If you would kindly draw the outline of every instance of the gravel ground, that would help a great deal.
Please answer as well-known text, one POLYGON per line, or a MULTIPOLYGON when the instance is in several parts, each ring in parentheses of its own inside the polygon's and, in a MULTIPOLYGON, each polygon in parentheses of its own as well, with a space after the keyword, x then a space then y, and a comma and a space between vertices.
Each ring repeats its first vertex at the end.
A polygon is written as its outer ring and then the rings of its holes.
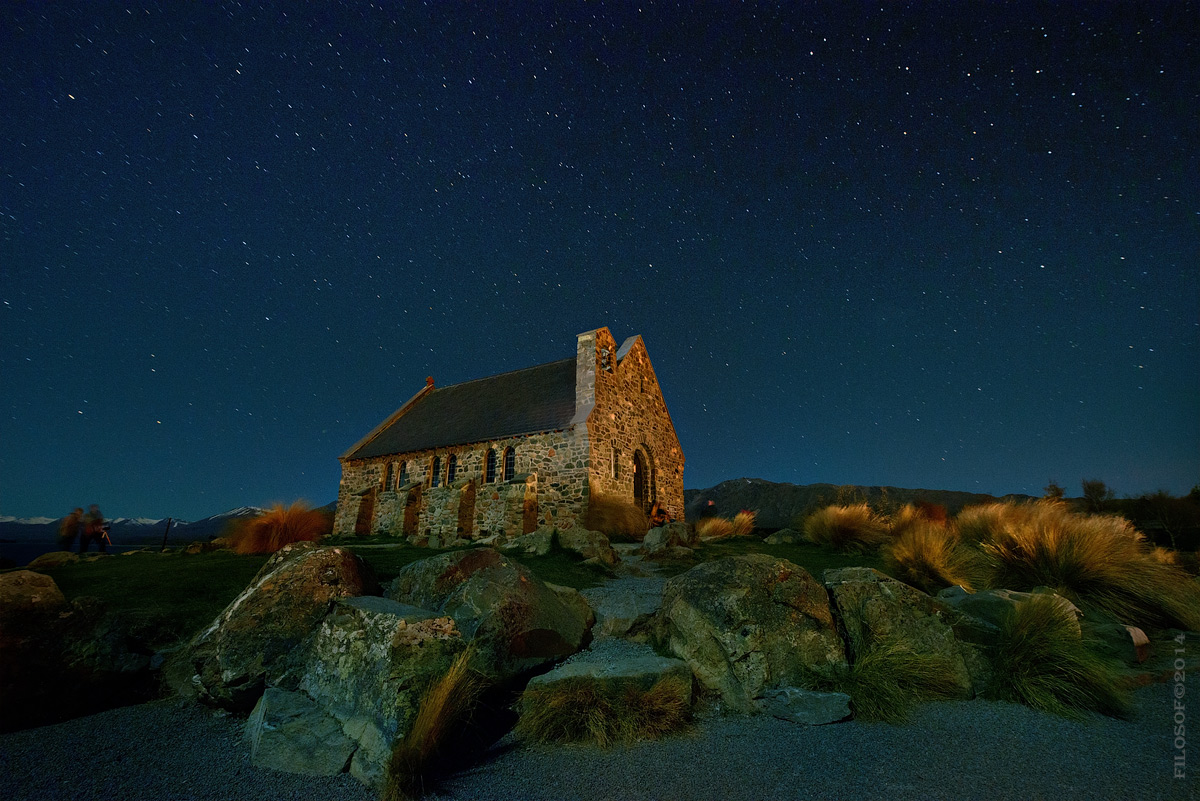
MULTIPOLYGON (((1011 704, 976 701, 926 705, 902 726, 853 722, 809 728, 768 718, 703 716, 688 734, 662 741, 606 750, 589 747, 523 747, 504 737, 475 767, 442 781, 435 799, 555 799, 907 799, 1167 799, 1171 801, 1200 798, 1197 780, 1172 778, 1171 684, 1157 684, 1138 691, 1136 715, 1129 722, 1096 717, 1071 722, 1011 704)), ((252 767, 241 739, 242 720, 182 702, 156 702, 109 711, 60 724, 0 736, 0 799, 21 799, 246 799, 373 799, 373 793, 346 774, 332 779, 298 776, 252 767)))

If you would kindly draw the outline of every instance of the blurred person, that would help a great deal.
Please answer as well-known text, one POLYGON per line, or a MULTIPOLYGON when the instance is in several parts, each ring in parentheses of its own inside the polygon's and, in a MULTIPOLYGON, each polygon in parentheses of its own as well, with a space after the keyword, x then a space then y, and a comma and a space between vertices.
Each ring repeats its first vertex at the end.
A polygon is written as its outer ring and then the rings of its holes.
POLYGON ((97 504, 92 504, 84 518, 85 527, 80 542, 79 553, 85 553, 88 549, 90 542, 95 539, 101 552, 106 552, 102 537, 106 536, 104 531, 105 523, 103 516, 97 504))
POLYGON ((80 529, 83 524, 83 508, 77 507, 67 516, 62 519, 59 526, 58 542, 60 550, 66 551, 70 551, 76 537, 80 535, 80 529))

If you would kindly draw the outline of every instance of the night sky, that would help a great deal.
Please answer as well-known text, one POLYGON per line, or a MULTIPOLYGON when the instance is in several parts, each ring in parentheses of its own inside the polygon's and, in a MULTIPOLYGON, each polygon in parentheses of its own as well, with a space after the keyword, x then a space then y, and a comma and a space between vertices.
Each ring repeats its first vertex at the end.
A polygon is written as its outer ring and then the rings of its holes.
POLYGON ((197 518, 245 504, 336 498, 340 455, 434 376, 439 386, 573 356, 577 333, 599 327, 644 338, 686 455, 685 486, 703 488, 733 477, 1038 494, 1051 479, 1078 495, 1081 478, 1101 478, 1120 495, 1189 489, 1200 480, 1200 13, 1197 3, 1002 5, 958 3, 691 4, 339 4, 4 2, 0 26, 0 515, 55 516, 95 501, 109 515, 197 518))

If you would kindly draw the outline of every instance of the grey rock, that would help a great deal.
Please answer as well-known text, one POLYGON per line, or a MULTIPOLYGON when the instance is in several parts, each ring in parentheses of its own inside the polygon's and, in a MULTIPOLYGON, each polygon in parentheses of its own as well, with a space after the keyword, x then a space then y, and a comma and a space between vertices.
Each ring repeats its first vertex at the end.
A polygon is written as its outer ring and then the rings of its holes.
POLYGON ((345 771, 355 749, 355 743, 343 734, 341 725, 304 694, 269 687, 260 698, 245 726, 245 737, 250 747, 252 763, 257 766, 293 773, 317 776, 331 776, 345 771))
POLYGON ((509 539, 498 547, 503 552, 516 552, 541 556, 548 554, 551 548, 554 529, 548 526, 543 526, 533 532, 509 539))
POLYGON ((764 710, 776 718, 806 725, 821 725, 845 720, 851 715, 849 695, 839 692, 825 692, 788 686, 776 688, 766 693, 762 699, 764 710))
POLYGON ((661 648, 686 661, 703 689, 719 696, 730 708, 748 713, 757 710, 754 700, 767 687, 782 685, 804 685, 815 676, 828 676, 846 665, 845 651, 834 624, 829 598, 824 588, 802 568, 790 562, 756 553, 704 563, 667 581, 663 594, 663 604, 652 625, 661 648))
POLYGON ((609 566, 616 565, 620 558, 605 534, 576 526, 558 532, 558 543, 563 549, 573 551, 578 553, 588 560, 596 559, 603 564, 609 566))
POLYGON ((784 528, 765 537, 763 541, 768 544, 795 544, 807 541, 802 532, 789 528, 784 528))
POLYGON ((1022 592, 1004 589, 979 591, 972 593, 959 586, 942 589, 936 596, 938 600, 970 618, 956 622, 956 633, 961 639, 987 645, 995 644, 1004 620, 1014 612, 1018 605, 1028 600, 1036 594, 1051 594, 1074 622, 1073 630, 1078 637, 1081 632, 1080 621, 1083 613, 1067 599, 1047 589, 1022 592))
POLYGON ((847 647, 856 658, 858 651, 880 640, 900 640, 917 652, 938 654, 945 657, 951 667, 953 678, 965 699, 974 693, 974 686, 953 627, 962 616, 945 603, 873 569, 856 567, 824 571, 824 581, 847 634, 847 647))

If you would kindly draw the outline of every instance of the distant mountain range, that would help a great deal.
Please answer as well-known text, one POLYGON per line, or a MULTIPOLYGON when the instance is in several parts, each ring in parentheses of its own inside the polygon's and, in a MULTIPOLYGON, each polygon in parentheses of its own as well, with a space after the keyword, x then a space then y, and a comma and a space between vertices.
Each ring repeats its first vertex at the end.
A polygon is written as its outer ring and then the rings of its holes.
POLYGON ((716 515, 731 516, 743 509, 757 511, 757 527, 773 529, 795 526, 798 517, 816 509, 839 501, 839 493, 852 500, 865 500, 875 506, 886 500, 888 504, 900 505, 922 501, 943 506, 952 516, 966 506, 1009 500, 1029 500, 1033 496, 1023 495, 995 496, 969 492, 873 486, 840 486, 829 484, 801 485, 771 482, 761 479, 742 478, 728 480, 705 490, 684 490, 686 516, 690 520, 696 519, 705 508, 711 508, 716 515))
MULTIPOLYGON (((256 516, 266 511, 258 507, 243 506, 194 521, 172 520, 168 541, 172 543, 203 541, 220 536, 232 521, 256 516)), ((21 543, 45 542, 54 543, 61 518, 36 517, 32 518, 16 518, 9 516, 0 516, 0 542, 21 543)), ((111 527, 111 538, 115 544, 128 545, 161 542, 167 525, 167 519, 117 517, 107 520, 111 527)), ((332 509, 335 504, 331 503, 325 508, 332 509)))

